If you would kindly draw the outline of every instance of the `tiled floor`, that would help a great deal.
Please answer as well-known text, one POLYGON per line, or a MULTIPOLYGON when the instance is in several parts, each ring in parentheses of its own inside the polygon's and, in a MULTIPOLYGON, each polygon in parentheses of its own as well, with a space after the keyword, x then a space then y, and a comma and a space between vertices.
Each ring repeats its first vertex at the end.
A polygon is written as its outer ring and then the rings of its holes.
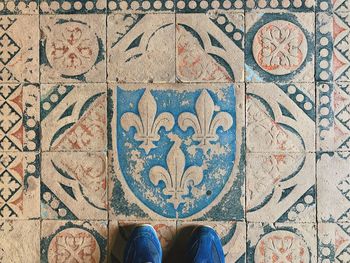
POLYGON ((126 241, 134 224, 149 223, 155 226, 163 247, 165 262, 180 262, 189 234, 195 225, 204 224, 214 226, 222 239, 227 262, 287 263, 316 262, 350 262, 350 0, 82 0, 0 0, 0 263, 58 263, 121 262, 126 241))

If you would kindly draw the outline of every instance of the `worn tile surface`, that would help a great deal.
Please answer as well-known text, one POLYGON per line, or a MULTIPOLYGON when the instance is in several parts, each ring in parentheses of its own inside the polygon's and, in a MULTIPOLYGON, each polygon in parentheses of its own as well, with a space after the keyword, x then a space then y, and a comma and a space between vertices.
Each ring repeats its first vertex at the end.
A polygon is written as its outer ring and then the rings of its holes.
POLYGON ((194 227, 205 224, 214 228, 220 236, 227 263, 350 262, 350 39, 350 0, 0 0, 0 263, 45 262, 51 263, 68 262, 122 262, 125 245, 133 227, 139 224, 154 225, 162 244, 165 263, 178 263, 194 227))

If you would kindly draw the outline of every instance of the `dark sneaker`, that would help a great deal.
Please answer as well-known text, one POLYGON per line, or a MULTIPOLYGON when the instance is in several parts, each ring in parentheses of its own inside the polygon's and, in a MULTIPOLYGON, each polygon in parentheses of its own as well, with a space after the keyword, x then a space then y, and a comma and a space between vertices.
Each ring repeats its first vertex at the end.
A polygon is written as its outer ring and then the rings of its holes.
POLYGON ((223 263, 225 262, 223 249, 221 243, 220 239, 216 233, 215 230, 210 227, 205 226, 201 226, 196 228, 193 233, 189 245, 188 256, 189 262, 194 263, 223 263))
POLYGON ((148 225, 143 225, 135 228, 132 233, 126 247, 124 255, 124 263, 161 263, 162 257, 162 252, 160 242, 155 231, 152 226, 148 225))

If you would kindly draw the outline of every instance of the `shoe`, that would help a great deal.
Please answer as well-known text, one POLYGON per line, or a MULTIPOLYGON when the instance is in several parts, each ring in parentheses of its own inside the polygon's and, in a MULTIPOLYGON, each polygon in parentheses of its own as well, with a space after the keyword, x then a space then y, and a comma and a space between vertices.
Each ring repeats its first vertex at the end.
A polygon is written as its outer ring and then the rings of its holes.
POLYGON ((160 242, 157 236, 156 232, 152 226, 148 225, 142 225, 135 228, 132 233, 126 247, 124 255, 124 263, 161 263, 162 257, 162 251, 160 242))
POLYGON ((210 227, 205 226, 201 226, 196 228, 192 234, 189 244, 188 258, 189 262, 194 263, 224 263, 225 261, 224 254, 220 239, 214 229, 210 227))

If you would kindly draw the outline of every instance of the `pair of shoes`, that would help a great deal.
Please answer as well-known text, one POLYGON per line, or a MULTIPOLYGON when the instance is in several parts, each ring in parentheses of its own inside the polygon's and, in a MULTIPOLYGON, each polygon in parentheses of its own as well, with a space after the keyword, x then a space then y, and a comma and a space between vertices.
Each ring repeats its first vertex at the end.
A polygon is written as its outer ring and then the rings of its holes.
MULTIPOLYGON (((156 233, 152 226, 148 225, 143 225, 134 229, 131 235, 126 248, 124 256, 124 263, 162 263, 162 253, 161 246, 156 233)), ((221 243, 219 238, 215 231, 210 227, 205 226, 197 227, 192 234, 188 247, 187 257, 188 262, 195 263, 225 263, 224 255, 221 243)), ((179 258, 179 262, 184 260, 179 258)))

